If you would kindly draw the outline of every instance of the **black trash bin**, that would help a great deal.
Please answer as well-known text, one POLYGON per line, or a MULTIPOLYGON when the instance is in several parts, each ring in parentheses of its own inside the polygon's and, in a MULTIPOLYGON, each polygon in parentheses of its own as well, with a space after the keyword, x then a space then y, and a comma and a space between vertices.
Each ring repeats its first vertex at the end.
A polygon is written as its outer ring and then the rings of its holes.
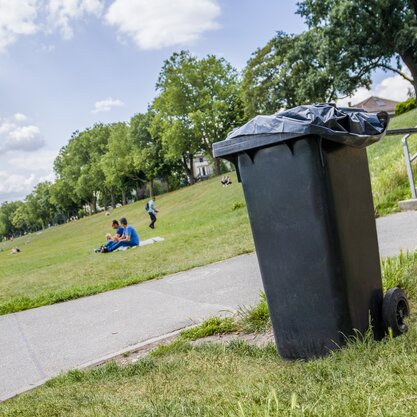
POLYGON ((385 333, 382 311, 383 296, 377 236, 367 158, 365 147, 383 137, 388 123, 387 113, 374 114, 337 108, 331 105, 303 106, 271 116, 259 116, 230 134, 226 140, 213 144, 214 155, 230 160, 235 164, 244 192, 261 273, 279 354, 287 359, 307 359, 322 356, 344 344, 347 336, 366 332, 371 321, 375 339, 381 339, 385 333))

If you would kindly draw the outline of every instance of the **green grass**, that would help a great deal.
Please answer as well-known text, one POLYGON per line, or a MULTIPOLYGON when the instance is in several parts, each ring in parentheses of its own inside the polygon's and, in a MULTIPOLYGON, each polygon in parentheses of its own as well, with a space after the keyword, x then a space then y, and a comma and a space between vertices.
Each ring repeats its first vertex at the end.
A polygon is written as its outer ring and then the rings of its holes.
POLYGON ((40 234, 35 234, 0 244, 0 296, 0 314, 4 314, 97 293, 137 283, 253 251, 254 247, 250 229, 241 186, 232 173, 233 185, 227 188, 221 187, 218 177, 159 197, 155 200, 160 212, 154 232, 148 227, 149 217, 144 209, 144 201, 116 209, 107 217, 102 213, 60 226, 48 229, 40 234), (127 251, 108 254, 94 254, 93 249, 103 242, 105 233, 110 231, 111 220, 126 216, 128 221, 136 227, 142 240, 155 236, 163 236, 165 241, 127 251), (9 250, 17 245, 23 252, 11 256, 9 250), (23 244, 28 239, 30 244, 23 244))
MULTIPOLYGON (((387 136, 382 141, 367 148, 370 168, 375 210, 377 216, 383 216, 395 212, 399 210, 398 205, 399 201, 411 198, 411 193, 409 185, 401 140, 402 136, 387 136)), ((392 119, 389 125, 389 129, 412 127, 417 126, 417 109, 409 112, 392 119)), ((409 140, 410 150, 411 155, 417 152, 417 135, 413 135, 409 140)), ((415 167, 413 166, 414 171, 416 175, 415 167)))
MULTIPOLYGON (((232 174, 233 186, 225 188, 220 186, 219 177, 159 197, 156 204, 162 209, 154 232, 148 228, 149 219, 143 201, 114 210, 108 218, 102 213, 12 241, 0 244, 0 315, 90 295, 130 285, 253 251, 254 247, 241 185, 236 181, 236 176, 232 174), (111 219, 126 216, 131 224, 135 226, 143 240, 153 236, 163 236, 166 241, 141 248, 107 255, 94 255, 93 250, 103 242, 105 233, 110 231, 111 219), (22 253, 10 256, 10 249, 15 246, 21 247, 22 253)), ((389 137, 368 148, 373 191, 377 215, 384 215, 398 210, 398 201, 410 197, 405 165, 403 159, 400 137, 389 137)), ((417 109, 393 119, 389 128, 413 126, 417 123, 417 109)), ((411 142, 413 151, 417 151, 417 142, 414 138, 411 142)))
MULTIPOLYGON (((184 332, 179 340, 170 345, 159 348, 149 356, 131 365, 121 366, 113 363, 91 370, 70 372, 52 380, 38 389, 19 396, 0 405, 0 416, 159 416, 207 416, 258 417, 277 416, 342 417, 363 416, 376 417, 383 416, 408 417, 417 415, 417 316, 412 315, 409 322, 409 332, 402 337, 375 342, 369 334, 359 339, 351 338, 345 348, 324 358, 308 362, 297 361, 291 362, 279 359, 273 343, 261 348, 238 341, 225 345, 206 344, 193 346, 187 340, 215 333, 223 333, 226 327, 232 332, 243 326, 269 325, 263 300, 257 308, 241 313, 233 319, 211 319, 189 332, 184 332)), ((383 261, 384 287, 402 284, 411 298, 412 307, 416 305, 417 287, 415 277, 417 273, 416 253, 383 261)))

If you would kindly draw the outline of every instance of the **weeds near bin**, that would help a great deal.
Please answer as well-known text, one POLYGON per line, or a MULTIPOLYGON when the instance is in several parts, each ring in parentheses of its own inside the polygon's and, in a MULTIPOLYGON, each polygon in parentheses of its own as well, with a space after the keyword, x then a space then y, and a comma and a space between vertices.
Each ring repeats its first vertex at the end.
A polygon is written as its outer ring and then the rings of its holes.
POLYGON ((233 317, 212 317, 201 324, 195 327, 182 331, 180 335, 183 340, 195 340, 201 338, 218 334, 232 333, 238 330, 238 328, 233 317))
POLYGON ((232 211, 234 211, 241 208, 245 207, 247 205, 243 202, 239 201, 235 201, 233 204, 232 209, 232 211))
POLYGON ((403 289, 409 298, 413 298, 417 296, 416 275, 417 277, 417 252, 410 252, 408 251, 405 253, 401 251, 400 255, 396 257, 388 258, 382 260, 381 265, 384 291, 390 288, 399 287, 403 289))
POLYGON ((257 306, 250 308, 246 308, 242 307, 238 310, 237 315, 240 322, 240 326, 241 330, 247 333, 260 332, 264 331, 270 327, 271 327, 271 323, 270 316, 265 293, 261 291, 260 296, 261 301, 257 306))

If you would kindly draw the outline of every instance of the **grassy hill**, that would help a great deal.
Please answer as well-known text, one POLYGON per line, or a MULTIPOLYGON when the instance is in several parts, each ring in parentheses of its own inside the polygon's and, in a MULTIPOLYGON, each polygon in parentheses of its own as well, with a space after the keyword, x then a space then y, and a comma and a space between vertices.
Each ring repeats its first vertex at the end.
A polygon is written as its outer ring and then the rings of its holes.
POLYGON ((234 184, 226 188, 221 187, 219 179, 213 179, 158 197, 155 205, 160 209, 155 231, 147 227, 150 221, 143 201, 116 209, 108 217, 101 213, 31 235, 1 244, 0 261, 0 315, 113 289, 225 259, 254 250, 241 185, 237 183, 235 175, 231 175, 234 184), (111 220, 126 216, 128 221, 136 227, 142 240, 157 236, 165 237, 165 241, 127 251, 108 254, 95 254, 92 250, 104 242, 105 233, 111 231, 111 220), (10 254, 10 249, 16 246, 23 251, 18 254, 10 254))
MULTIPOLYGON (((368 154, 374 199, 375 211, 377 216, 381 216, 398 211, 398 201, 411 198, 411 193, 408 181, 406 168, 401 141, 401 136, 387 136, 380 142, 368 148, 368 154)), ((390 122, 389 129, 412 127, 417 126, 417 110, 414 110, 394 118, 390 122)), ((411 154, 417 152, 417 135, 413 135, 409 141, 411 154)))
MULTIPOLYGON (((0 315, 114 289, 225 259, 254 250, 242 189, 232 174, 233 185, 224 189, 217 178, 158 197, 156 205, 162 209, 154 231, 148 228, 149 218, 144 209, 145 202, 140 202, 114 210, 108 218, 102 213, 12 241, 0 244, 0 315), (110 225, 113 218, 118 219, 123 216, 127 217, 128 221, 136 227, 142 240, 156 236, 165 237, 165 241, 141 248, 110 254, 94 254, 93 249, 103 243, 105 233, 111 231, 110 225), (10 249, 16 246, 23 250, 20 254, 10 255, 10 249)), ((368 148, 375 204, 377 216, 397 211, 397 202, 410 196, 400 137, 387 137, 383 141, 368 148)), ((417 125, 417 109, 391 120, 390 128, 409 127, 417 125)))

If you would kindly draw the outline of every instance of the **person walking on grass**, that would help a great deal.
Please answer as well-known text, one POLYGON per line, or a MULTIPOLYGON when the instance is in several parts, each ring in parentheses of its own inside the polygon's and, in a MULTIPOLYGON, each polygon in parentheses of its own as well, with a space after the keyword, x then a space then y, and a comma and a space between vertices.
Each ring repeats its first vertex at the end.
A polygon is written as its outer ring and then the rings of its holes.
POLYGON ((126 218, 121 218, 120 221, 121 225, 124 229, 122 237, 116 242, 112 242, 107 246, 103 247, 101 251, 102 253, 111 252, 121 247, 129 247, 138 246, 140 242, 139 236, 137 232, 133 226, 129 225, 126 218))
POLYGON ((151 222, 149 225, 150 228, 154 229, 155 227, 154 225, 157 220, 156 213, 160 212, 159 211, 155 206, 155 197, 153 196, 151 200, 147 203, 147 210, 149 214, 151 221, 151 222))

